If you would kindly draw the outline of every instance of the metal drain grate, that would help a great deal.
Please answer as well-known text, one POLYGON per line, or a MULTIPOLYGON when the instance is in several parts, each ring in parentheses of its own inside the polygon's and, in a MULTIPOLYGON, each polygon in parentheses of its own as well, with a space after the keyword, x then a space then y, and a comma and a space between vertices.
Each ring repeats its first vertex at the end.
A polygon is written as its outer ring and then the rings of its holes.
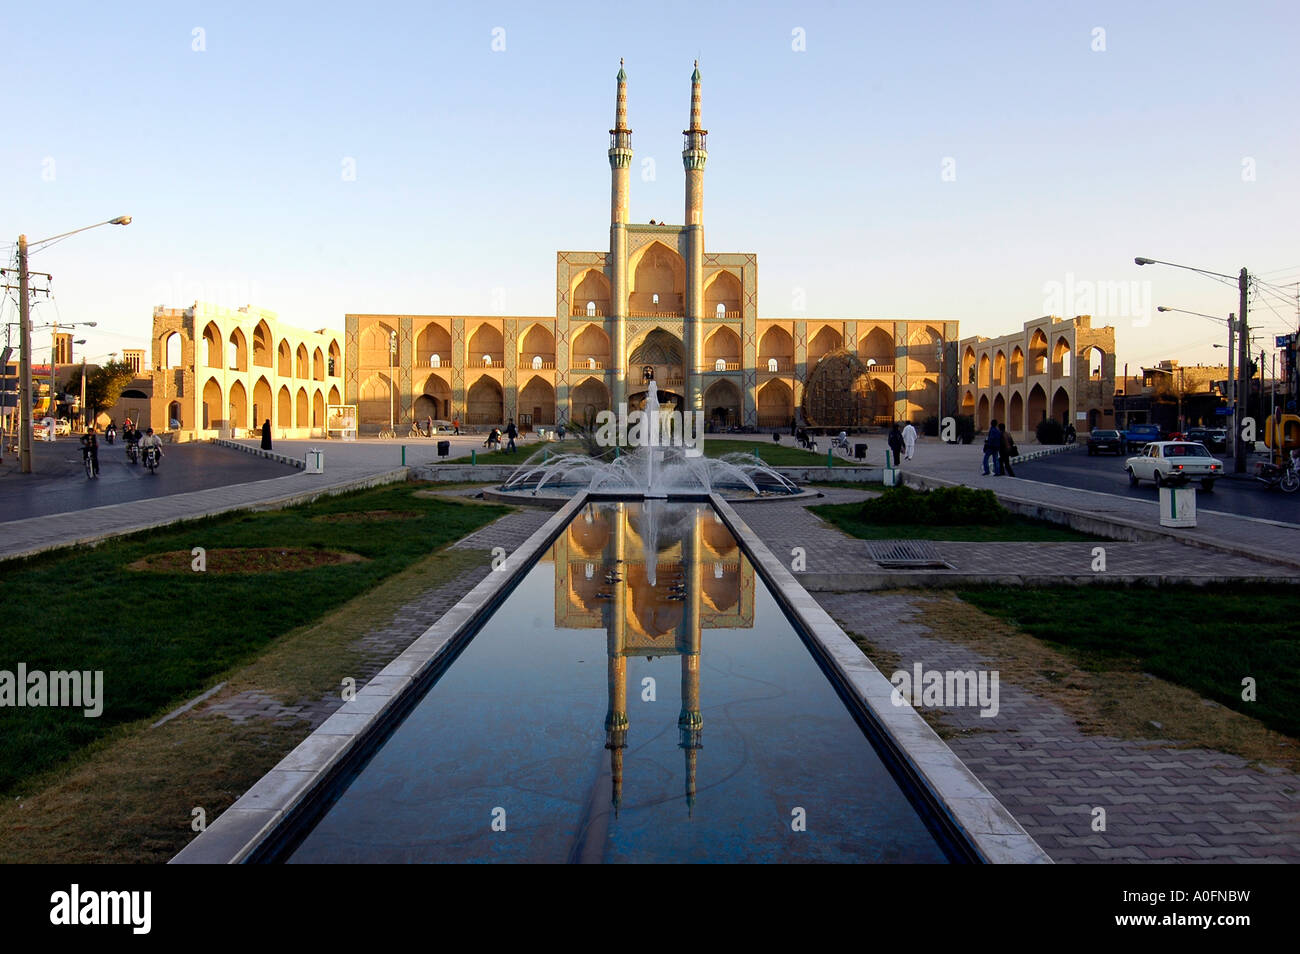
POLYGON ((872 560, 882 568, 954 568, 940 556, 933 542, 920 540, 894 540, 890 541, 874 541, 869 544, 869 553, 872 560))

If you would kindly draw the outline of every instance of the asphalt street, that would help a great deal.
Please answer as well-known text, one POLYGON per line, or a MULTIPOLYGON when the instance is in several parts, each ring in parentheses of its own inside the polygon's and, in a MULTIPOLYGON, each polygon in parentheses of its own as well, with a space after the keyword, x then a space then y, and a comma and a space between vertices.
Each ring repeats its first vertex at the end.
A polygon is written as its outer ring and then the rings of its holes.
POLYGON ((13 456, 7 452, 0 468, 0 522, 72 511, 296 474, 297 469, 271 460, 204 443, 164 444, 164 457, 156 472, 151 474, 142 463, 131 465, 120 440, 111 445, 99 441, 100 477, 92 480, 85 476, 78 439, 63 437, 52 443, 38 441, 33 444, 33 472, 29 475, 20 474, 13 456))
MULTIPOLYGON (((1091 457, 1082 449, 1015 465, 1016 476, 1043 482, 1141 499, 1158 500, 1158 490, 1148 481, 1135 488, 1130 487, 1125 465, 1128 456, 1102 455, 1091 457)), ((1227 477, 1217 480, 1212 493, 1197 489, 1197 508, 1246 516, 1300 524, 1300 493, 1286 494, 1277 489, 1269 489, 1254 479, 1232 478, 1232 461, 1224 459, 1227 477)), ((1253 472, 1255 460, 1266 459, 1260 456, 1248 460, 1248 472, 1253 472)))

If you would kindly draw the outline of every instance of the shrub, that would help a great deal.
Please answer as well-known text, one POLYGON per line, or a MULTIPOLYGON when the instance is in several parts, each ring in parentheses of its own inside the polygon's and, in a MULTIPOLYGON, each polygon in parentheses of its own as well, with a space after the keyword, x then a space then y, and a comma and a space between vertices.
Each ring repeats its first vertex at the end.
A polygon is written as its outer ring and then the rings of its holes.
POLYGON ((1064 429, 1061 423, 1052 418, 1045 418, 1036 426, 1036 437, 1039 444, 1046 445, 1058 445, 1065 443, 1065 436, 1064 429))
POLYGON ((903 486, 888 489, 879 497, 864 501, 859 516, 863 522, 886 525, 913 525, 942 526, 973 525, 993 526, 1003 524, 1011 515, 998 501, 992 491, 959 486, 922 491, 903 486))

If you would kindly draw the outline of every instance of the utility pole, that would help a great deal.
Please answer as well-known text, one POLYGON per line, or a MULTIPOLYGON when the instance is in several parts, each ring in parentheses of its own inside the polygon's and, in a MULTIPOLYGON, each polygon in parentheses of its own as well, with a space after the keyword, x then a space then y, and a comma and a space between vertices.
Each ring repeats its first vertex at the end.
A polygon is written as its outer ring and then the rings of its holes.
MULTIPOLYGON (((1238 346, 1238 402, 1243 412, 1249 412, 1249 338, 1248 315, 1248 284, 1249 278, 1247 268, 1241 267, 1238 280, 1240 324, 1238 346)), ((1234 465, 1234 473, 1246 473, 1246 451, 1242 438, 1242 423, 1243 416, 1237 418, 1234 439, 1236 454, 1234 465)))
POLYGON ((18 244, 20 347, 20 378, 19 382, 20 420, 19 447, 20 471, 27 474, 32 472, 32 450, 31 446, 32 428, 32 380, 28 274, 28 248, 26 234, 19 235, 18 244))
MULTIPOLYGON (((1234 360, 1235 328, 1236 322, 1234 314, 1230 313, 1228 317, 1227 372, 1227 383, 1230 411, 1229 424, 1235 434, 1239 430, 1239 413, 1236 401, 1236 381, 1234 377, 1234 360)), ((1228 443, 1229 456, 1235 462, 1238 455, 1237 450, 1237 442, 1235 438, 1228 443)))

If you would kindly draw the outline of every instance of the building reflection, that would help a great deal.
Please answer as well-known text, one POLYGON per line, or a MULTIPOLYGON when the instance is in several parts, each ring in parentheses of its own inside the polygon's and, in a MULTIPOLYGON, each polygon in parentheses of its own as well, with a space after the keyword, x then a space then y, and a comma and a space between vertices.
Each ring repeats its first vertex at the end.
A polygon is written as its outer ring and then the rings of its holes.
POLYGON ((603 629, 606 634, 608 677, 608 707, 605 721, 606 747, 610 752, 613 806, 616 814, 622 801, 623 755, 631 728, 627 700, 627 659, 634 656, 653 658, 675 655, 680 658, 679 744, 685 759, 685 791, 688 813, 693 811, 696 795, 696 771, 704 730, 700 693, 700 661, 704 630, 750 628, 754 625, 755 572, 724 523, 707 504, 648 502, 605 502, 588 504, 555 543, 555 625, 567 629, 603 629))

